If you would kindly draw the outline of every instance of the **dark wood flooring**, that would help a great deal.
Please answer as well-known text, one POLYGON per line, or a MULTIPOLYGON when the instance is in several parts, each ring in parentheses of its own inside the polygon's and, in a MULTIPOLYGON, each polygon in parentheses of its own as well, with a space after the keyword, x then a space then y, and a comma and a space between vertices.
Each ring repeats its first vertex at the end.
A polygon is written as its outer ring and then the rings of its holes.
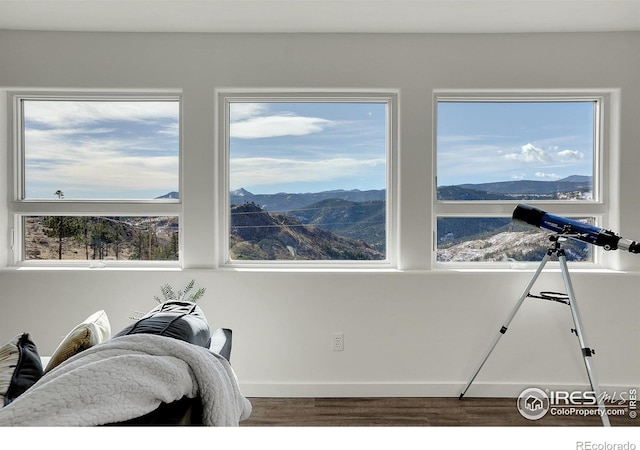
MULTIPOLYGON (((595 427, 603 426, 599 416, 584 417, 574 415, 562 416, 548 414, 538 420, 529 420, 521 416, 516 405, 516 399, 502 398, 465 398, 461 400, 457 398, 250 398, 253 408, 251 416, 240 424, 246 427, 319 427, 410 426, 427 427, 431 426, 454 427, 515 426, 522 427, 549 426, 564 427, 590 426, 595 427)), ((627 413, 623 416, 610 417, 611 427, 627 426, 634 427, 640 426, 640 418, 631 419, 627 413)))

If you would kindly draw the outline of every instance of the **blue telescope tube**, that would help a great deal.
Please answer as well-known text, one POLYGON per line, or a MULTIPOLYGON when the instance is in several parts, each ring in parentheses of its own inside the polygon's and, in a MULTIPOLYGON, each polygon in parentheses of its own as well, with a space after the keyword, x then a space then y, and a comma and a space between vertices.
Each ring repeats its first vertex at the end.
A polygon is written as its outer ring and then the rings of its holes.
POLYGON ((534 207, 524 204, 520 204, 514 209, 512 217, 514 222, 533 226, 551 231, 557 233, 566 235, 568 237, 595 245, 601 246, 606 250, 614 250, 618 249, 628 251, 632 253, 640 253, 640 245, 634 241, 622 238, 611 231, 577 221, 551 214, 534 207))

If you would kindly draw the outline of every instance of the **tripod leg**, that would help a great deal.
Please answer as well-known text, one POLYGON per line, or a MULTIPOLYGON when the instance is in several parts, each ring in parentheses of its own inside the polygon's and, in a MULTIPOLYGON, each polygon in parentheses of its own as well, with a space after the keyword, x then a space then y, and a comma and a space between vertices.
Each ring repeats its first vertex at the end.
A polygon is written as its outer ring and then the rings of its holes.
POLYGON ((610 426, 609 420, 599 386, 597 381, 595 372, 591 366, 590 358, 594 352, 591 348, 587 347, 583 336, 582 327, 573 289, 569 274, 564 251, 558 257, 564 281, 569 299, 569 304, 575 328, 575 332, 579 341, 585 365, 592 390, 596 396, 598 403, 599 412, 604 426, 610 426))
POLYGON ((506 333, 507 329, 523 302, 529 294, 532 287, 536 281, 550 257, 552 252, 547 252, 519 299, 514 308, 504 323, 499 332, 480 364, 473 376, 471 378, 463 392, 460 394, 459 399, 462 399, 481 370, 502 336, 506 333))

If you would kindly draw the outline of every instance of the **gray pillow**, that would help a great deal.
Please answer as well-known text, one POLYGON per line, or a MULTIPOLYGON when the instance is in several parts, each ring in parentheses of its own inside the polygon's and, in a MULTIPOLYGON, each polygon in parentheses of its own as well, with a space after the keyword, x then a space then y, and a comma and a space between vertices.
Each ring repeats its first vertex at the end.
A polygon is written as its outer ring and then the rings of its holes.
POLYGON ((210 329, 206 318, 200 307, 196 304, 191 302, 167 301, 154 308, 137 321, 114 336, 114 338, 132 334, 152 334, 170 337, 188 342, 202 347, 209 348, 211 341, 210 329))

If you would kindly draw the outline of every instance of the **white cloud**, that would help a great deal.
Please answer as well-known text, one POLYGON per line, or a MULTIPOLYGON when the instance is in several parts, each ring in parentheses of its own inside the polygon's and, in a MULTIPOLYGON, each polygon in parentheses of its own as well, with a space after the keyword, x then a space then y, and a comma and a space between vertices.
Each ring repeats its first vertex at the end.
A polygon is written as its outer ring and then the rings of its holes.
POLYGON ((441 144, 450 144, 463 143, 463 144, 484 142, 492 139, 494 140, 499 137, 494 135, 472 134, 466 134, 462 135, 444 135, 438 136, 438 142, 441 144))
POLYGON ((302 136, 323 131, 328 127, 336 123, 326 119, 311 117, 306 117, 291 115, 270 115, 272 116, 254 117, 244 121, 236 122, 230 124, 230 133, 231 137, 245 139, 252 139, 287 136, 302 136))
POLYGON ((584 159, 584 154, 581 152, 575 150, 571 150, 568 149, 557 152, 557 155, 564 161, 568 160, 572 161, 576 160, 580 160, 584 159))
POLYGON ((247 186, 263 186, 275 184, 282 184, 300 182, 315 182, 335 180, 344 177, 353 177, 362 170, 369 170, 372 166, 385 165, 385 158, 362 160, 351 158, 338 158, 310 161, 285 158, 236 158, 231 161, 231 177, 233 184, 232 189, 247 186))
POLYGON ((136 121, 143 121, 163 119, 177 119, 179 112, 179 103, 175 101, 124 101, 120 102, 112 101, 42 101, 30 100, 25 102, 25 116, 30 120, 54 128, 60 128, 65 129, 103 121, 117 120, 136 121))
POLYGON ((28 177, 36 181, 27 185, 27 191, 33 198, 48 197, 48 192, 52 193, 57 189, 63 190, 67 198, 150 198, 162 195, 178 188, 177 181, 177 158, 166 157, 150 159, 138 157, 114 157, 82 161, 78 161, 73 164, 64 164, 40 166, 34 165, 27 168, 28 177))
POLYGON ((524 162, 548 162, 550 159, 543 149, 537 147, 530 143, 522 146, 520 152, 515 152, 506 154, 505 158, 512 160, 524 162))
POLYGON ((178 123, 174 121, 174 123, 169 124, 158 130, 158 134, 174 137, 179 137, 180 133, 180 128, 178 123))
MULTIPOLYGON (((520 152, 512 152, 505 155, 506 158, 511 160, 523 162, 551 162, 557 158, 561 161, 579 161, 584 159, 584 155, 581 151, 567 149, 555 152, 555 155, 545 152, 545 150, 530 143, 522 146, 520 152)), ((555 145, 554 147, 550 147, 550 149, 555 151, 559 148, 555 145)))
POLYGON ((270 104, 264 103, 255 103, 233 102, 230 105, 230 134, 231 138, 248 139, 253 139, 292 136, 302 136, 321 132, 337 123, 324 118, 303 116, 293 113, 281 111, 277 112, 270 110, 270 104))
POLYGON ((555 181, 561 178, 558 174, 552 173, 535 172, 535 176, 538 178, 542 178, 542 179, 555 181))
POLYGON ((267 114, 269 109, 267 105, 263 103, 255 103, 235 102, 230 103, 230 122, 233 123, 239 121, 245 120, 252 117, 258 116, 262 116, 267 114))

